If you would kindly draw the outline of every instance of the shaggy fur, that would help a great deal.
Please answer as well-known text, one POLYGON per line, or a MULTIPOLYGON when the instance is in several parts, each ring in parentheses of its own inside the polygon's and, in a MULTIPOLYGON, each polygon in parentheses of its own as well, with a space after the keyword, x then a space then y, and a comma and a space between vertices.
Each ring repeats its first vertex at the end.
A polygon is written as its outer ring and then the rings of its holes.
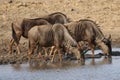
POLYGON ((66 24, 65 25, 68 30, 73 37, 77 42, 83 41, 87 41, 89 45, 91 50, 92 50, 93 55, 94 57, 94 47, 97 46, 98 46, 103 50, 104 54, 110 55, 111 51, 112 53, 111 46, 111 38, 109 37, 110 38, 105 38, 105 37, 102 32, 94 21, 85 19, 84 19, 77 21, 68 23, 66 24))

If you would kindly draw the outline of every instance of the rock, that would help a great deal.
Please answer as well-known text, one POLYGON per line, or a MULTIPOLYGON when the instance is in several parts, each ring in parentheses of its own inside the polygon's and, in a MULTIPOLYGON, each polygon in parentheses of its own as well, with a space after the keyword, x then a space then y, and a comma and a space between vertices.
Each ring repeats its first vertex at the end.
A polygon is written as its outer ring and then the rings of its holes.
POLYGON ((8 3, 13 3, 13 1, 11 0, 9 0, 8 3))
POLYGON ((71 11, 75 11, 76 10, 72 8, 71 11))

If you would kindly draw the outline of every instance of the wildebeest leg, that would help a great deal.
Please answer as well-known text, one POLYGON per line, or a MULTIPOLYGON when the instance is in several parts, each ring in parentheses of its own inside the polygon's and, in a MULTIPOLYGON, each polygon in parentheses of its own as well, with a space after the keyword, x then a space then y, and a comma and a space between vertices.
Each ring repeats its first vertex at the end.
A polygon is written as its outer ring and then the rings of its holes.
POLYGON ((13 37, 10 41, 9 48, 9 54, 13 53, 12 52, 12 46, 14 42, 14 41, 13 37))
POLYGON ((44 60, 45 63, 45 59, 42 55, 40 51, 38 54, 39 58, 42 58, 40 59, 44 60))
POLYGON ((29 63, 31 59, 31 55, 33 51, 33 49, 29 49, 28 52, 28 61, 29 63))
POLYGON ((56 46, 52 46, 50 50, 50 54, 49 55, 51 56, 55 47, 56 46))
POLYGON ((60 63, 62 63, 62 53, 60 49, 58 49, 59 59, 60 57, 60 63))
POLYGON ((17 45, 16 46, 18 52, 18 56, 21 52, 20 47, 21 46, 17 45))
POLYGON ((90 43, 89 45, 92 52, 92 57, 94 57, 94 45, 90 43))
POLYGON ((45 52, 45 56, 48 56, 47 49, 48 48, 43 47, 43 48, 45 52))
MULTIPOLYGON (((35 46, 36 44, 34 42, 32 43, 31 44, 29 40, 29 44, 28 57, 28 62, 30 62, 31 58, 31 54, 32 54, 36 47, 35 46)), ((32 41, 31 40, 31 42, 32 42, 32 41)))
POLYGON ((56 48, 53 53, 52 60, 51 58, 51 63, 53 63, 57 50, 56 48))
MULTIPOLYGON (((19 55, 21 52, 19 44, 15 43, 17 44, 16 47, 19 55)), ((17 36, 18 40, 19 42, 21 37, 21 32, 19 32, 17 36)))

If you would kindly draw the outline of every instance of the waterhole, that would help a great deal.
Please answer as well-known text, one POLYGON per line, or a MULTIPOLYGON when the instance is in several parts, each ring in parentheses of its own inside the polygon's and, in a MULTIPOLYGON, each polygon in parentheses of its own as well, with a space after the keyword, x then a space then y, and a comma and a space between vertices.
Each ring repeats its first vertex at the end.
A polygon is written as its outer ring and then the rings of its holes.
MULTIPOLYGON (((45 64, 46 63, 37 63, 37 61, 34 62, 30 64, 26 63, 27 64, 14 64, 4 65, 0 65, 0 80, 119 80, 120 76, 120 56, 112 56, 112 58, 110 59, 103 56, 100 58, 90 58, 86 59, 85 64, 86 65, 81 65, 77 63, 74 61, 63 62, 61 65, 58 63, 52 63, 54 64, 49 63, 45 64)), ((115 51, 120 52, 120 49, 118 48, 113 48, 113 52, 115 51)), ((96 50, 95 53, 101 53, 101 51, 100 50, 96 50)), ((89 54, 90 54, 90 52, 86 53, 89 54)))

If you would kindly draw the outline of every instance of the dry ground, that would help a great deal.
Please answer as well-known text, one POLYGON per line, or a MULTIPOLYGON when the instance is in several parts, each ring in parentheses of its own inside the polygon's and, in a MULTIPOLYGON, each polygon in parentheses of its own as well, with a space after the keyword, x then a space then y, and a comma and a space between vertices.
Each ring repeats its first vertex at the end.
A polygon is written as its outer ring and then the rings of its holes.
MULTIPOLYGON (((55 12, 62 12, 65 14, 74 21, 81 19, 88 18, 86 19, 91 19, 94 21, 96 21, 105 35, 108 36, 110 33, 112 36, 113 46, 116 47, 120 47, 119 43, 120 43, 120 6, 120 0, 0 0, 0 54, 3 54, 8 52, 8 47, 9 41, 11 37, 11 22, 17 19, 24 18, 34 18, 49 14, 55 12)), ((22 39, 20 42, 22 46, 24 52, 27 53, 27 47, 26 49, 27 44, 27 40, 23 38, 22 39)))

